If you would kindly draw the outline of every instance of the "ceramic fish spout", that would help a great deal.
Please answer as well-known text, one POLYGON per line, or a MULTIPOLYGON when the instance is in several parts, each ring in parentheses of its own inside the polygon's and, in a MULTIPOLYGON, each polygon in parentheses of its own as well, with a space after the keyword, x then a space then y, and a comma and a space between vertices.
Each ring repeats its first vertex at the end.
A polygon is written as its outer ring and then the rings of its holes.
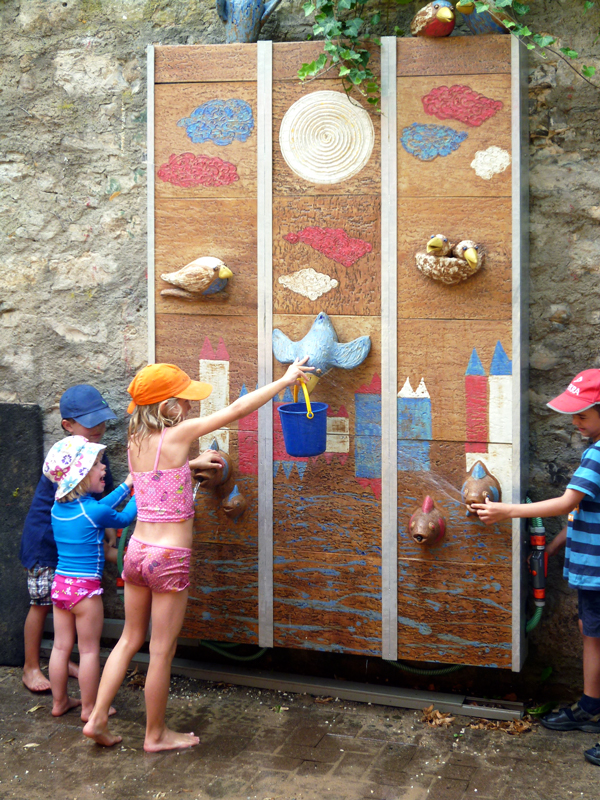
POLYGON ((466 516, 472 514, 477 516, 477 512, 472 508, 472 504, 477 503, 485 503, 487 498, 493 502, 501 502, 501 488, 499 482, 488 470, 483 462, 477 461, 468 473, 461 490, 462 498, 466 506, 466 516))
POLYGON ((449 36, 453 31, 455 24, 455 16, 452 4, 449 0, 433 0, 417 12, 410 25, 410 31, 413 36, 438 37, 442 37, 449 36))
POLYGON ((217 441, 214 439, 209 449, 217 451, 222 465, 221 469, 215 467, 200 469, 192 469, 192 475, 202 489, 213 489, 225 484, 231 474, 232 468, 231 459, 227 453, 220 451, 217 441))
POLYGON ((409 522, 409 534, 416 544, 429 546, 438 542, 445 536, 446 526, 445 518, 435 506, 434 502, 430 496, 426 496, 421 508, 416 510, 412 515, 409 522))
POLYGON ((327 314, 321 311, 315 319, 310 330, 303 339, 296 342, 292 341, 281 331, 276 328, 273 332, 273 354, 280 363, 287 364, 291 363, 297 358, 309 357, 307 365, 315 368, 314 373, 305 377, 309 392, 314 388, 315 380, 323 376, 334 367, 345 369, 352 369, 360 365, 366 358, 370 351, 371 341, 369 336, 363 336, 346 343, 340 343, 336 332, 327 314))
POLYGON ((470 240, 464 240, 455 245, 451 244, 443 234, 436 234, 429 239, 426 248, 426 252, 416 252, 415 261, 417 267, 423 274, 432 279, 448 285, 455 285, 470 278, 482 268, 485 262, 486 253, 482 246, 470 240))
POLYGON ((221 506, 226 516, 236 522, 244 513, 247 507, 247 502, 245 497, 239 490, 236 484, 229 495, 223 499, 221 506))
POLYGON ((219 258, 211 257, 201 257, 191 262, 175 272, 161 274, 161 279, 177 288, 162 289, 161 295, 177 297, 190 300, 196 300, 222 292, 227 285, 229 279, 233 273, 219 258))

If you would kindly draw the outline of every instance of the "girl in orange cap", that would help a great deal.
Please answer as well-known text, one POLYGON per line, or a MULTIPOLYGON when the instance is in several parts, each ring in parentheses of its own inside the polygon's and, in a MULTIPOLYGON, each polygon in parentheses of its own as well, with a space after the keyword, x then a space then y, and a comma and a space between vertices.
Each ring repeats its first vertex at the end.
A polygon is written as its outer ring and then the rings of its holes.
MULTIPOLYGON (((131 394, 128 457, 133 480, 138 513, 135 535, 130 540, 124 566, 125 596, 125 623, 123 633, 105 665, 95 706, 83 733, 100 745, 111 746, 122 740, 108 730, 108 718, 110 705, 124 678, 131 659, 143 644, 151 619, 150 659, 145 688, 147 720, 144 747, 147 752, 190 747, 200 742, 193 733, 178 733, 165 726, 165 715, 170 679, 170 668, 187 603, 194 508, 188 452, 192 442, 255 411, 287 387, 297 383, 308 369, 306 358, 294 362, 280 379, 240 398, 227 407, 208 416, 186 420, 191 400, 204 400, 212 390, 212 385, 193 380, 178 367, 168 364, 150 364, 137 373, 127 390, 131 394)), ((195 466, 220 466, 214 451, 208 451, 195 461, 195 466)))

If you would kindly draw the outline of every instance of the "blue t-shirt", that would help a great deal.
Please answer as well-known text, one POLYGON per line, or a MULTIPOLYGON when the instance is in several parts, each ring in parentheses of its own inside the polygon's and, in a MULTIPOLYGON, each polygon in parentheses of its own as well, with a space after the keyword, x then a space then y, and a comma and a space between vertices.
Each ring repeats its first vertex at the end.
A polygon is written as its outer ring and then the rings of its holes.
MULTIPOLYGON (((39 481, 28 513, 24 525, 20 547, 20 560, 25 569, 31 569, 37 564, 44 567, 56 567, 58 559, 57 550, 52 530, 51 511, 54 502, 57 485, 51 481, 42 474, 39 481)), ((105 450, 101 460, 106 465, 105 482, 105 491, 110 492, 114 487, 114 481, 105 450)), ((95 499, 101 500, 102 494, 92 494, 95 499)))
POLYGON ((567 488, 581 492, 585 495, 576 509, 569 515, 565 555, 564 576, 572 587, 591 590, 600 590, 600 442, 593 444, 584 451, 580 465, 575 472, 567 488))
POLYGON ((137 514, 135 496, 130 499, 123 511, 119 512, 114 509, 129 495, 129 489, 124 482, 112 492, 98 501, 89 494, 68 502, 55 502, 51 510, 53 532, 58 554, 57 574, 69 577, 101 579, 104 565, 104 531, 105 527, 123 528, 129 525, 137 514))

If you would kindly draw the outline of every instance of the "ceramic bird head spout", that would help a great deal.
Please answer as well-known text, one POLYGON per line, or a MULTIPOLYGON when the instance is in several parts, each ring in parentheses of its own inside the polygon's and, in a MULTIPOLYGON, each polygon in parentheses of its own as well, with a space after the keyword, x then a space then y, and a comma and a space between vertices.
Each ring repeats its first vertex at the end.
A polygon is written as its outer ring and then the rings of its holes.
POLYGON ((448 0, 434 0, 425 6, 416 14, 411 23, 410 29, 413 36, 441 37, 449 36, 453 31, 455 24, 455 16, 452 3, 448 0))
POLYGON ((232 466, 230 458, 228 454, 220 450, 216 438, 208 449, 218 452, 220 461, 222 465, 221 470, 217 467, 212 467, 192 470, 193 478, 199 483, 201 488, 206 489, 213 489, 226 483, 231 473, 232 466))
POLYGON ((241 492, 236 484, 228 496, 223 499, 221 506, 226 516, 236 522, 244 513, 247 507, 247 500, 241 492))
POLYGON ((220 258, 207 256, 196 259, 175 272, 161 274, 161 279, 176 288, 162 289, 161 296, 172 296, 190 300, 196 300, 223 292, 233 274, 220 258))
POLYGON ((454 246, 453 251, 454 256, 467 262, 473 274, 479 270, 483 265, 485 258, 485 251, 480 245, 471 240, 463 240, 454 246))
POLYGON ((499 482, 488 470, 483 462, 477 461, 468 473, 461 490, 462 498, 466 506, 466 513, 468 517, 471 514, 476 515, 476 511, 472 508, 472 504, 477 503, 485 503, 487 498, 493 502, 501 502, 501 488, 499 482))
POLYGON ((438 542, 444 537, 446 529, 446 524, 445 519, 441 513, 435 506, 434 502, 430 496, 426 496, 421 507, 413 512, 409 522, 409 535, 416 544, 428 546, 438 542))
POLYGON ((433 255, 440 256, 445 256, 449 254, 452 248, 452 245, 447 238, 442 234, 436 234, 431 236, 427 243, 426 252, 433 255))
POLYGON ((314 387, 317 379, 328 373, 333 368, 352 369, 360 365, 366 358, 370 351, 371 341, 369 336, 363 336, 346 343, 340 343, 337 334, 329 317, 325 312, 320 312, 315 319, 308 333, 300 340, 296 342, 292 341, 279 329, 273 330, 273 352, 275 357, 280 363, 287 364, 291 363, 297 358, 310 357, 306 365, 314 367, 313 379, 307 375, 306 380, 309 391, 314 387))

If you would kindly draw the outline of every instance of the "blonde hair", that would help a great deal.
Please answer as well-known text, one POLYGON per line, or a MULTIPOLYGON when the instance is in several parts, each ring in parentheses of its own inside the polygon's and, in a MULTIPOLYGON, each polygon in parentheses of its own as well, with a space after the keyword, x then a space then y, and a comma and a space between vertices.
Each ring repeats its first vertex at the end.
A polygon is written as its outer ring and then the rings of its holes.
POLYGON ((178 398, 173 397, 156 403, 145 405, 136 405, 129 422, 128 433, 129 440, 135 440, 139 447, 143 440, 156 432, 160 432, 169 427, 173 427, 183 421, 183 413, 180 407, 174 417, 169 416, 169 413, 179 406, 178 398), (166 413, 160 409, 164 404, 166 413))
POLYGON ((90 470, 78 484, 66 495, 60 498, 57 498, 57 502, 69 502, 85 495, 89 493, 91 481, 91 470, 95 465, 101 461, 102 451, 98 453, 98 454, 93 464, 91 465, 90 470))

